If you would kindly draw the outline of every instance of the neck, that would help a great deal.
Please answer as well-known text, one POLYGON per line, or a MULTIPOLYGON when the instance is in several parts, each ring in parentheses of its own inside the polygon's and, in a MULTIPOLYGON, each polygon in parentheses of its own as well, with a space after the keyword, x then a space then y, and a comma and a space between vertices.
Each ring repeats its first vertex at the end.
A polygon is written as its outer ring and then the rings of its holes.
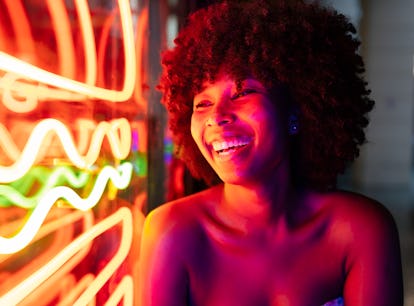
POLYGON ((255 222, 266 223, 274 221, 284 215, 292 199, 292 188, 286 179, 284 180, 271 180, 266 182, 265 184, 261 183, 248 184, 242 185, 224 184, 222 202, 222 206, 227 210, 242 218, 254 220, 255 222))

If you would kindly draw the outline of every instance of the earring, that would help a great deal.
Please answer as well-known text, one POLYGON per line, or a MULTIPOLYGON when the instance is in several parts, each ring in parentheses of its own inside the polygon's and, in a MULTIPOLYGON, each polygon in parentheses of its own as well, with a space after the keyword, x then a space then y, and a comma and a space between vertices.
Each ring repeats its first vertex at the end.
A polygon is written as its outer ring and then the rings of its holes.
POLYGON ((299 121, 297 116, 295 115, 290 115, 288 121, 288 131, 289 135, 294 135, 298 134, 299 130, 299 121))

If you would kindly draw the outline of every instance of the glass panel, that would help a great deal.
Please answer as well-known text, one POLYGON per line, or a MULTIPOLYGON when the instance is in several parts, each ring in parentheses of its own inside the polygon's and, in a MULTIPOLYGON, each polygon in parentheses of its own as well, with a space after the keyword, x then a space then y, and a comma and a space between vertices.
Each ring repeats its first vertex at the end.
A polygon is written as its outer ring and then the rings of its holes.
POLYGON ((126 306, 134 303, 140 234, 147 198, 148 176, 148 127, 147 122, 148 94, 148 46, 148 6, 145 1, 109 0, 48 0, 42 1, 0 0, 0 234, 0 305, 30 304, 43 305, 73 305, 76 301, 82 304, 102 305, 107 302, 116 305, 121 299, 126 306))

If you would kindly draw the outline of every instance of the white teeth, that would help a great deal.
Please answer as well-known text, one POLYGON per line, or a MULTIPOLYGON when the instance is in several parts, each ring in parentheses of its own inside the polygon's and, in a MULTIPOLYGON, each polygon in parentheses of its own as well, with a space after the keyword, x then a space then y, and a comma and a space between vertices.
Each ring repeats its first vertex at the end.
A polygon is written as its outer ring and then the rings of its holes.
POLYGON ((241 138, 239 139, 233 139, 225 141, 214 141, 212 144, 214 151, 219 152, 226 150, 232 149, 238 147, 240 147, 246 145, 250 142, 250 140, 245 138, 241 138))

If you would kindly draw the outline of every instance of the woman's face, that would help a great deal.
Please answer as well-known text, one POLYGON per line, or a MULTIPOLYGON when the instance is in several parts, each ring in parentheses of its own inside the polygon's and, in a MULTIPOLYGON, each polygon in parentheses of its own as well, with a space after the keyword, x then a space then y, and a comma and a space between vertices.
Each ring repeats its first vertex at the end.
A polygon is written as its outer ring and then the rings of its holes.
POLYGON ((281 117, 271 100, 268 92, 260 82, 252 78, 248 78, 242 82, 242 86, 239 90, 235 81, 226 74, 213 83, 205 83, 203 89, 194 98, 191 125, 192 136, 202 154, 224 183, 239 184, 249 184, 269 179, 276 174, 281 163, 286 161, 287 153, 286 136, 286 129, 282 124, 281 117))

